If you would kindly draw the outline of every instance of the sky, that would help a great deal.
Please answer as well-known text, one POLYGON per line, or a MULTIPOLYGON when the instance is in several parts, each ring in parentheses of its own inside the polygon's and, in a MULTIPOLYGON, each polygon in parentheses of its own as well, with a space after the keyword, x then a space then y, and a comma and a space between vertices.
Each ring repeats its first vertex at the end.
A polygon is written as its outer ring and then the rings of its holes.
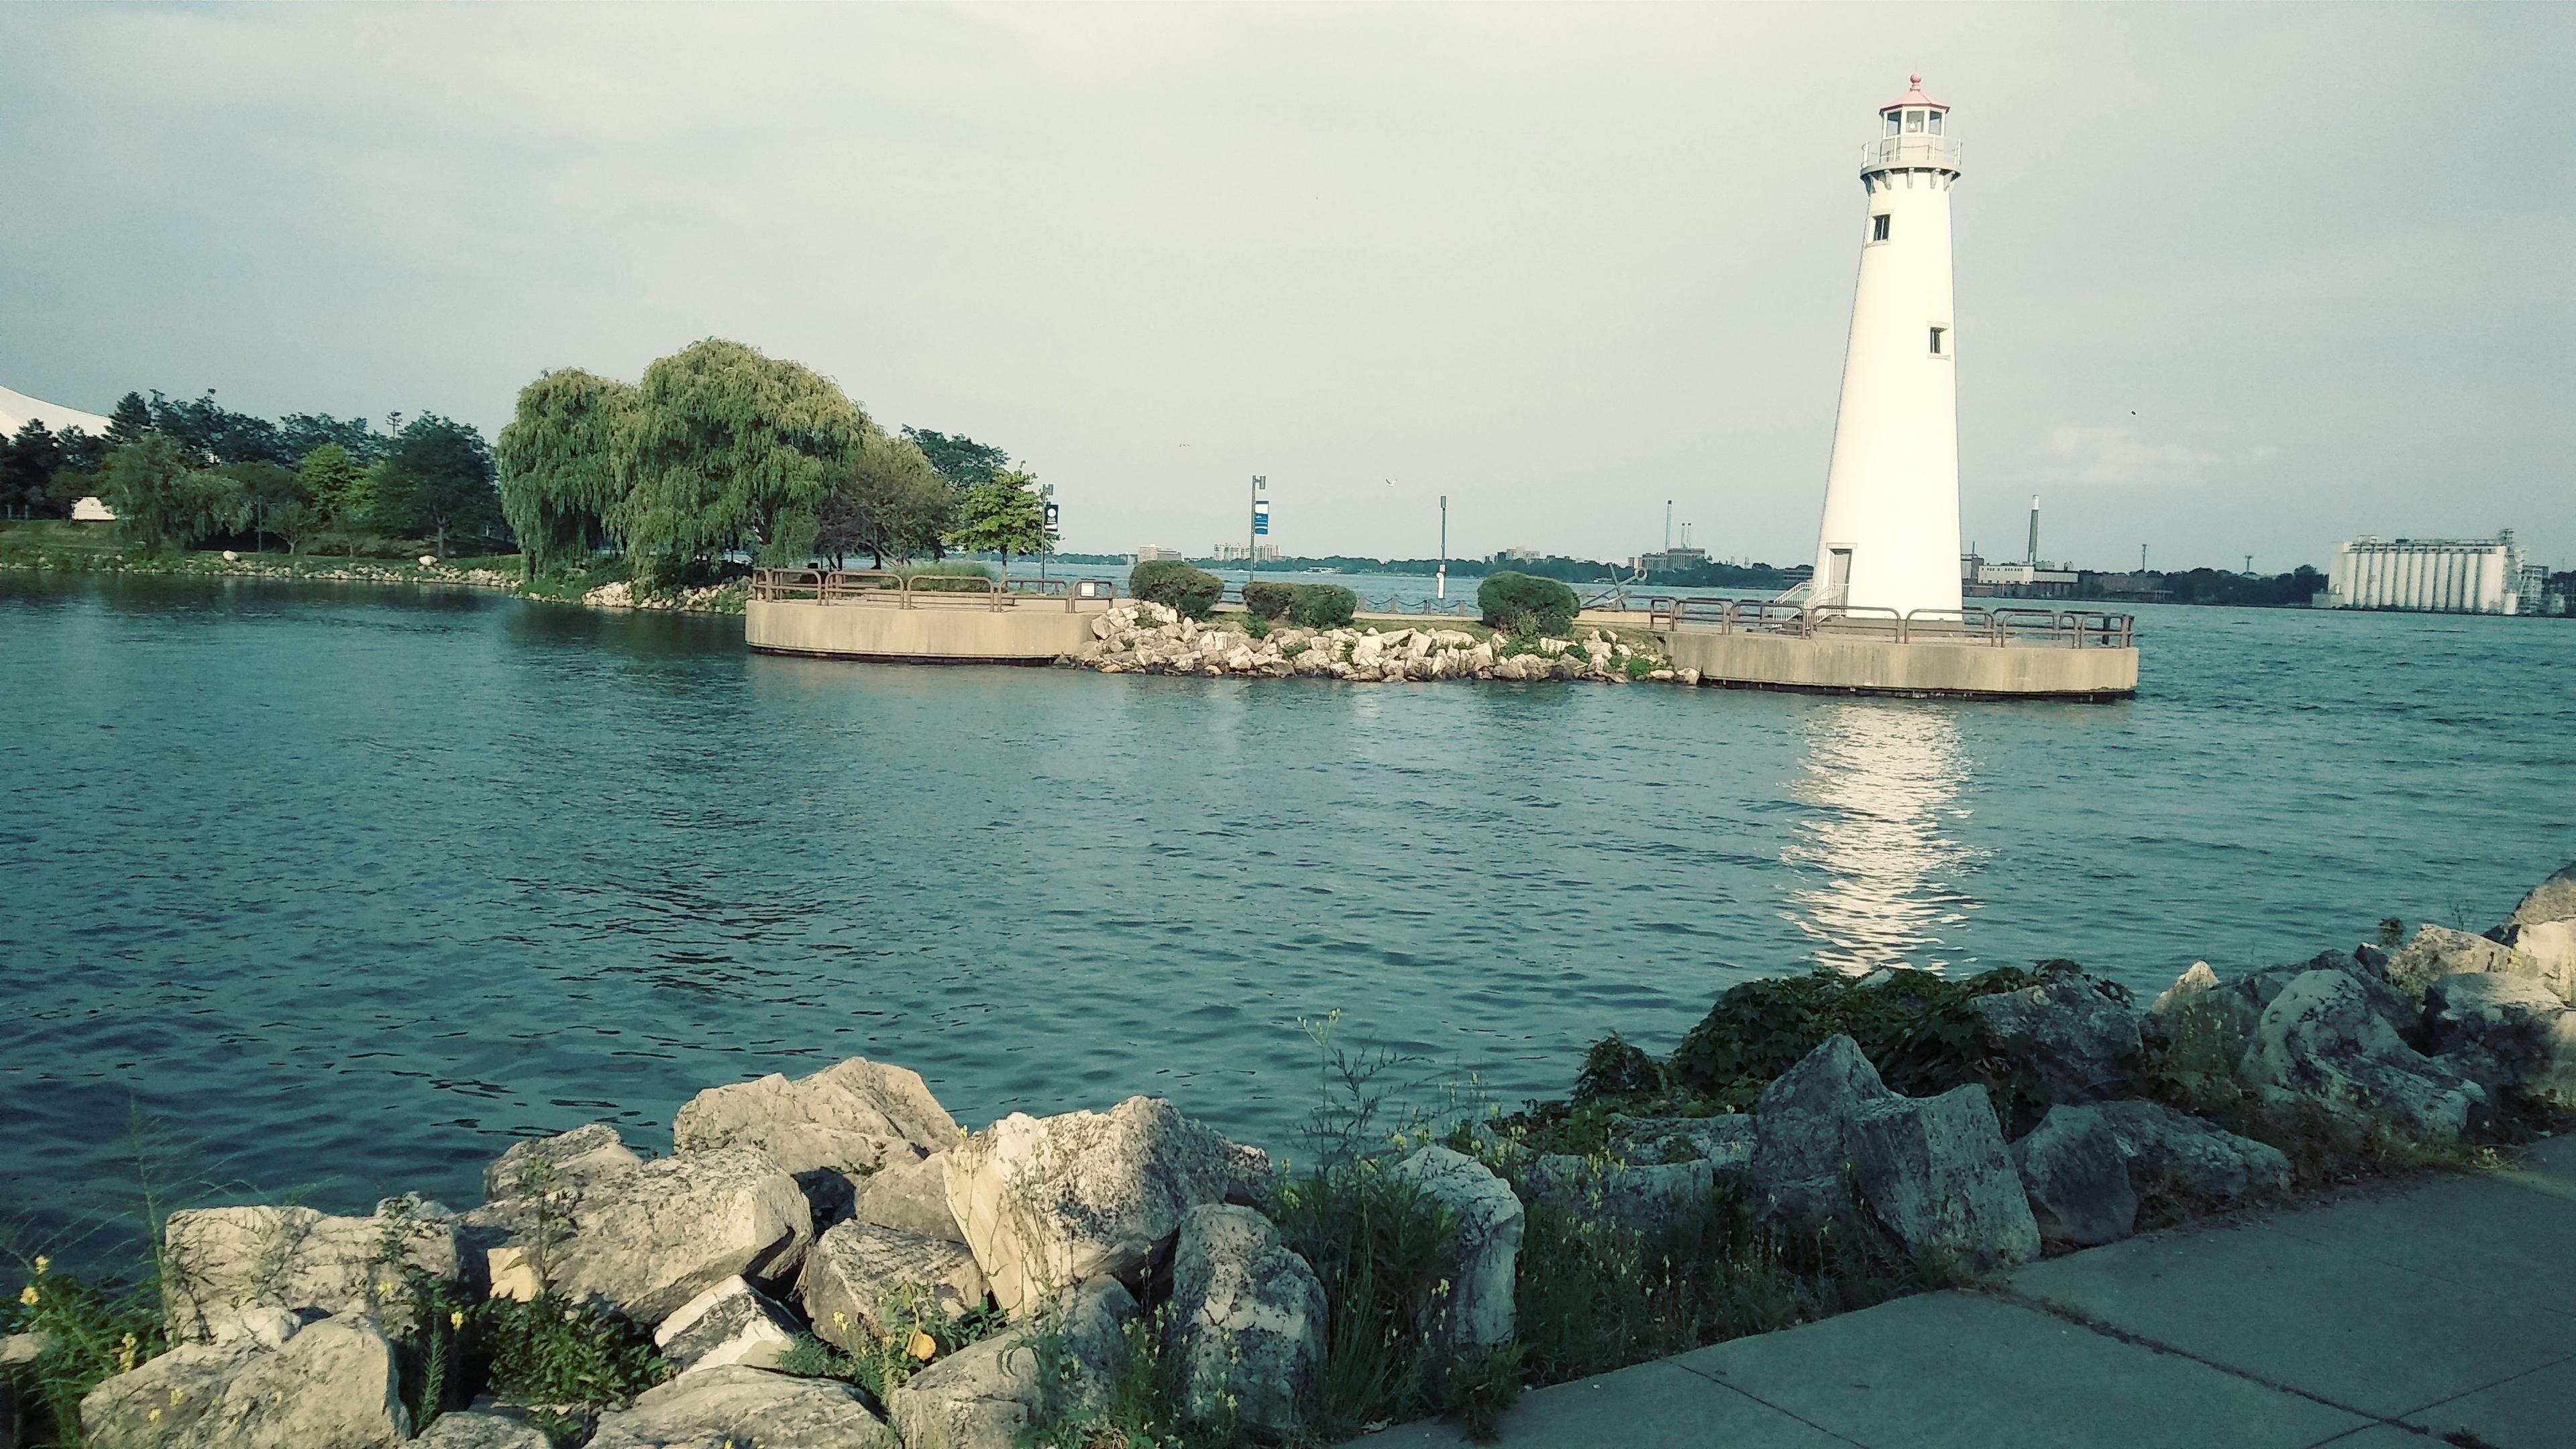
POLYGON ((1865 200, 1856 167, 1877 110, 1919 68, 1966 149, 1953 201, 1964 537, 2017 559, 2031 494, 2043 496, 2042 554, 2093 567, 2325 563, 2338 537, 2519 535, 2538 562, 2576 561, 2575 7, 2563 6, 684 6, 313 6, 0 5, 0 386, 99 413, 128 389, 203 392, 242 412, 444 413, 496 432, 528 379, 567 364, 627 378, 696 338, 729 336, 832 376, 881 423, 961 432, 1008 449, 1057 490, 1071 552, 1240 541, 1251 475, 1268 478, 1276 542, 1290 553, 1431 557, 1444 494, 1453 557, 1518 546, 1608 559, 1661 546, 1667 510, 1716 556, 1805 562, 1815 547, 1865 200))

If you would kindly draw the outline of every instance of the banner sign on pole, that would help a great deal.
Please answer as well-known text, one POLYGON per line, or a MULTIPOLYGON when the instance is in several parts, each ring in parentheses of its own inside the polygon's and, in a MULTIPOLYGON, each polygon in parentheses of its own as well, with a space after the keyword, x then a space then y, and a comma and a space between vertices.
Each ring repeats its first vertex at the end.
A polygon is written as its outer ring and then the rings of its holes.
POLYGON ((1265 535, 1269 532, 1270 512, 1270 504, 1266 500, 1255 502, 1253 506, 1253 530, 1256 535, 1265 535))

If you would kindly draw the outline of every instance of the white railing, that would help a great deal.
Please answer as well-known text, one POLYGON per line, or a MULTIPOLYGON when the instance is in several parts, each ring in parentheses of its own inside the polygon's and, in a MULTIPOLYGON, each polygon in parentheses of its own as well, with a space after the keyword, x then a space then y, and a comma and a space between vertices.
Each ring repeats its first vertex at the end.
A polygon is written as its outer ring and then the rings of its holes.
POLYGON ((1923 133, 1905 133, 1894 136, 1884 136, 1864 144, 1862 155, 1863 170, 1873 170, 1912 167, 1958 170, 1963 147, 1957 139, 1923 133))

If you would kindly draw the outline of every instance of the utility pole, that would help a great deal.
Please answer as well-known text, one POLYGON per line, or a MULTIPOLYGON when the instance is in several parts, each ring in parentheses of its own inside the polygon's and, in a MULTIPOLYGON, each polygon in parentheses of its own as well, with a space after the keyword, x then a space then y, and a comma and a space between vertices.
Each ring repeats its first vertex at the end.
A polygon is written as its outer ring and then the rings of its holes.
POLYGON ((1668 555, 1672 547, 1673 500, 1668 499, 1663 543, 1665 551, 1668 555))
POLYGON ((1267 508, 1260 496, 1266 487, 1266 475, 1253 475, 1251 482, 1251 516, 1248 526, 1246 563, 1247 567, 1247 584, 1252 583, 1258 560, 1257 552, 1259 539, 1267 530, 1267 508))
POLYGON ((1446 495, 1439 495, 1440 535, 1439 562, 1435 577, 1435 598, 1445 600, 1446 528, 1446 495))

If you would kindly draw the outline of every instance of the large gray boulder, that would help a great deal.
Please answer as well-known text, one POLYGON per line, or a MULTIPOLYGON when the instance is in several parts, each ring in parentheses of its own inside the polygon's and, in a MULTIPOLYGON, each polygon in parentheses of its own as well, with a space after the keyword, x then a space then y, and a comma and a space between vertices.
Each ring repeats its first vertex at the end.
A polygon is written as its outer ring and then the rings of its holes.
POLYGON ((1514 1335, 1516 1267, 1526 1222, 1523 1206, 1507 1184, 1476 1160, 1444 1147, 1430 1146, 1418 1150, 1392 1168, 1390 1175, 1448 1213, 1456 1231, 1441 1253, 1439 1274, 1449 1285, 1447 1303, 1433 1306, 1430 1346, 1435 1375, 1456 1359, 1508 1343, 1514 1335))
POLYGON ((2195 1209, 2210 1209, 2277 1196, 2290 1186, 2290 1164, 2278 1150, 2158 1103, 2130 1100, 2095 1104, 2054 1106, 2035 1130, 2011 1145, 2012 1158, 2045 1242, 2086 1246, 2118 1240, 2134 1233, 2143 1199, 2195 1209))
POLYGON ((678 1373, 737 1364, 760 1369, 777 1369, 793 1351, 800 1328, 787 1311, 737 1276, 719 1283, 668 1316, 653 1332, 654 1343, 678 1373))
POLYGON ((2437 979, 2427 991, 2427 1021, 2438 1056, 2494 1093, 2513 1088, 2556 1106, 2576 1108, 2576 1010, 2569 1010, 2543 982, 2528 977, 2466 974, 2437 979))
POLYGON ((1997 1050, 2008 1059, 2031 1068, 2053 1102, 2097 1101, 2116 1094, 2129 1080, 2129 1063, 2140 1048, 2140 1011, 2134 1006, 2105 993, 2100 982, 2072 973, 2019 990, 1972 997, 1965 1009, 1982 1020, 1997 1050))
POLYGON ((2388 980, 2412 1002, 2421 1003, 2429 987, 2437 980, 2458 974, 2485 974, 2519 976, 2541 981, 2566 1005, 2576 984, 2539 957, 2482 936, 2428 923, 2421 926, 2402 948, 2388 958, 2382 969, 2388 980))
POLYGON ((642 1159, 624 1144, 614 1125, 596 1121, 567 1132, 524 1139, 512 1144, 499 1158, 486 1166, 482 1178, 485 1203, 497 1203, 551 1189, 577 1190, 640 1165, 642 1159))
POLYGON ((249 1206, 178 1211, 164 1227, 163 1292, 168 1336, 176 1343, 209 1341, 239 1327, 246 1316, 359 1311, 400 1316, 410 1308, 405 1273, 415 1270, 451 1282, 462 1275, 457 1223, 400 1199, 387 1201, 374 1217, 332 1216, 303 1206, 249 1206))
POLYGON ((1757 1202, 1765 1214, 1795 1232, 1811 1233, 1838 1219, 1849 1227, 1873 1222, 1909 1251, 1946 1253, 1978 1266, 2017 1263, 2038 1255, 2040 1236, 1984 1087, 1967 1085, 1932 1098, 1908 1098, 1887 1088, 1851 1038, 1837 1033, 1765 1088, 1757 1104, 1754 1170, 1757 1202))
POLYGON ((786 1280, 797 1270, 812 1239, 811 1210, 794 1180, 756 1148, 730 1147, 650 1162, 565 1195, 546 1223, 524 1222, 510 1243, 494 1251, 492 1275, 496 1293, 544 1285, 575 1299, 600 1298, 648 1327, 725 1279, 786 1280))
POLYGON ((827 1223, 845 1215, 870 1176, 889 1168, 907 1167, 955 1142, 960 1129, 916 1072, 855 1057, 795 1080, 779 1074, 702 1091, 674 1115, 674 1150, 684 1153, 737 1145, 759 1148, 799 1180, 827 1223))
POLYGON ((716 1449, 727 1444, 768 1449, 898 1449, 899 1440, 850 1385, 833 1380, 784 1376, 739 1365, 703 1368, 647 1390, 626 1407, 603 1414, 589 1443, 590 1449, 716 1449))
POLYGON ((280 1349, 248 1343, 184 1346, 101 1383, 82 1400, 82 1422, 89 1449, 389 1449, 410 1439, 411 1424, 401 1400, 392 1348, 374 1322, 360 1313, 327 1318, 294 1334, 280 1349))
POLYGON ((856 1188, 853 1216, 861 1222, 963 1243, 964 1236, 948 1206, 945 1178, 948 1154, 944 1149, 912 1163, 891 1163, 859 1181, 856 1188))
POLYGON ((2576 918, 2506 925, 2498 935, 2499 942, 2533 963, 2535 974, 2565 1004, 2576 1005, 2576 918))
POLYGON ((1546 1154, 1533 1158, 1513 1176, 1513 1189, 1527 1207, 1544 1206, 1565 1212, 1576 1220, 1655 1239, 1703 1214, 1714 1200, 1718 1165, 1707 1157, 1664 1163, 1626 1161, 1618 1158, 1546 1154))
POLYGON ((475 1411, 444 1412, 411 1443, 410 1449, 553 1449, 553 1440, 525 1420, 504 1414, 475 1411))
POLYGON ((1320 1280, 1304 1258, 1283 1244, 1275 1227, 1259 1212, 1243 1207, 1212 1205, 1191 1209, 1180 1228, 1170 1273, 1172 1288, 1165 1342, 1167 1357, 1179 1365, 1183 1413, 1194 1422, 1227 1424, 1270 1437, 1285 1437, 1307 1422, 1316 1396, 1327 1342, 1327 1305, 1320 1280))
POLYGON ((2509 926, 2522 926, 2554 921, 2576 920, 2576 863, 2571 863, 2556 872, 2525 896, 2508 919, 2509 926))
POLYGON ((1138 1314, 1135 1300, 1118 1280, 1101 1277, 1030 1310, 1027 1323, 938 1359, 890 1393, 888 1415, 910 1449, 1016 1449, 1023 1433, 1056 1396, 1054 1408, 1073 1418, 1105 1407, 1110 1379, 1127 1357, 1125 1327, 1138 1314), (1063 1353, 1059 1362, 1042 1363, 1036 1341, 1043 1328, 1063 1353))
POLYGON ((2450 1064, 2422 1055, 2404 1040, 2375 1006, 2363 982, 2348 973, 2330 969, 2305 972, 2287 985, 2263 1012, 2239 1068, 2240 1078, 2276 1106, 2308 1103, 2356 1125, 2385 1125, 2429 1141, 2456 1141, 2485 1113, 2486 1093, 2450 1064))
POLYGON ((2196 962, 2150 1005, 2141 1023, 2142 1040, 2163 1049, 2167 1069, 2234 1078, 2264 1012, 2289 984, 2312 971, 2335 971, 2352 979, 2362 992, 2361 1001, 2400 1038, 2412 1042, 2420 1039, 2420 1002, 2394 986, 2386 977, 2384 964, 2376 967, 2340 951, 2326 951, 2306 962, 2270 967, 2222 978, 2204 962, 2196 962))
POLYGON ((916 1314, 928 1310, 949 1318, 983 1306, 988 1285, 972 1254, 960 1243, 854 1221, 837 1224, 819 1238, 800 1272, 796 1296, 819 1337, 851 1351, 910 1327, 916 1314))
POLYGON ((1188 1118, 1163 1099, 1137 1096, 1103 1113, 1081 1111, 1041 1118, 1016 1113, 960 1142, 947 1156, 943 1171, 949 1208, 1001 1308, 1016 1315, 1067 1286, 1096 1276, 1132 1276, 1171 1241, 1188 1209, 1210 1203, 1255 1201, 1270 1172, 1267 1158, 1188 1118))

